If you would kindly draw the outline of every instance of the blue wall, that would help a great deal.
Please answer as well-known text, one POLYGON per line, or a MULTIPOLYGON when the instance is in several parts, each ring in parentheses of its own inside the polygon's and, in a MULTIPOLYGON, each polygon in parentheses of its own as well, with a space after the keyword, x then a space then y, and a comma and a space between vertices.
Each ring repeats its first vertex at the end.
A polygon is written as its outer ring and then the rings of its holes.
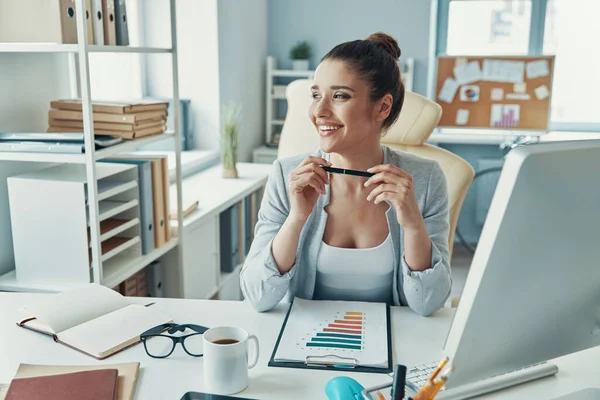
POLYGON ((288 50, 298 41, 305 40, 313 47, 313 56, 310 62, 310 69, 316 68, 320 59, 334 46, 346 41, 366 38, 369 34, 379 31, 388 33, 395 37, 399 42, 403 57, 413 57, 415 61, 415 72, 414 91, 425 95, 427 88, 427 70, 429 62, 430 22, 431 0, 268 0, 268 35, 267 48, 268 54, 276 57, 280 68, 292 68, 288 50))

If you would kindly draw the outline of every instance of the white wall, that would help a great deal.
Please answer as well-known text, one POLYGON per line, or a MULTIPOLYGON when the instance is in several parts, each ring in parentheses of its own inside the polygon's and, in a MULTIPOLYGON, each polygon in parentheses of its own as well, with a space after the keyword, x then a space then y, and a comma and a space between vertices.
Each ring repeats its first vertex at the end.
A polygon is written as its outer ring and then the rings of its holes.
POLYGON ((267 0, 242 1, 232 0, 219 0, 218 5, 219 40, 219 66, 220 98, 222 107, 232 100, 242 105, 242 122, 240 127, 238 143, 238 161, 250 161, 253 149, 263 144, 264 140, 265 90, 265 67, 267 52, 267 0))
MULTIPOLYGON (((179 80, 179 94, 181 98, 191 99, 195 147, 205 149, 217 149, 220 116, 218 54, 217 0, 177 0, 177 13, 179 80)), ((145 45, 170 47, 170 34, 169 1, 153 1, 143 4, 142 13, 145 45)), ((149 96, 162 97, 172 97, 171 60, 170 55, 148 55, 145 72, 145 94, 149 96)))

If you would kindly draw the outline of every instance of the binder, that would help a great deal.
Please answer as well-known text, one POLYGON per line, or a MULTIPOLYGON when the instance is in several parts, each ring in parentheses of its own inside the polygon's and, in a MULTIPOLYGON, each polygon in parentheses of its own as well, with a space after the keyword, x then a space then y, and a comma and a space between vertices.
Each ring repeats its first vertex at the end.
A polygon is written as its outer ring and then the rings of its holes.
POLYGON ((126 11, 126 0, 115 0, 115 22, 116 40, 116 44, 118 45, 129 46, 129 40, 127 20, 126 11))
POLYGON ((104 45, 116 45, 116 37, 115 14, 115 5, 114 0, 102 0, 103 17, 104 27, 104 45))
POLYGON ((138 167, 138 183, 140 207, 141 232, 142 250, 142 254, 148 254, 155 249, 154 213, 153 192, 153 183, 151 165, 150 161, 142 160, 136 160, 124 158, 110 158, 101 161, 107 162, 131 164, 136 164, 138 167))
POLYGON ((92 0, 92 19, 93 33, 94 43, 97 45, 104 45, 104 20, 103 15, 102 0, 92 0))
POLYGON ((162 184, 163 210, 164 228, 164 232, 165 242, 167 242, 171 239, 172 235, 171 228, 168 217, 170 212, 169 189, 169 181, 168 160, 166 156, 161 158, 162 176, 161 182, 162 184))
POLYGON ((91 0, 86 0, 85 6, 86 8, 85 15, 86 19, 87 31, 87 43, 90 44, 94 44, 93 24, 92 11, 92 7, 91 0))
POLYGON ((0 42, 37 43, 41 42, 52 43, 77 44, 77 36, 75 12, 75 0, 46 0, 42 1, 36 0, 0 0, 0 42))
POLYGON ((157 297, 161 298, 164 297, 164 287, 163 282, 164 278, 162 265, 159 259, 151 263, 148 267, 148 278, 147 276, 148 283, 149 293, 151 297, 157 297))
POLYGON ((390 306, 386 304, 387 358, 387 367, 383 368, 377 367, 361 366, 355 358, 349 357, 343 357, 335 355, 315 356, 307 356, 303 362, 285 361, 275 361, 275 357, 288 321, 295 299, 290 305, 283 323, 271 357, 267 366, 274 367, 299 368, 327 370, 341 370, 350 372, 383 373, 387 374, 393 371, 392 361, 391 325, 390 310, 390 306))

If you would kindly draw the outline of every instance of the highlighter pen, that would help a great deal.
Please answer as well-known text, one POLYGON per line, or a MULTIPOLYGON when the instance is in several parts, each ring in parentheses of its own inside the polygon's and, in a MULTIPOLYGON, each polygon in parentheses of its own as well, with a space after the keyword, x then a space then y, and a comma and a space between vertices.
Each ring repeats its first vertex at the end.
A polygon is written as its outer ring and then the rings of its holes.
POLYGON ((440 362, 436 368, 428 379, 429 382, 433 384, 434 380, 441 371, 449 361, 449 359, 446 355, 440 362))
POLYGON ((324 166, 321 165, 320 167, 327 172, 331 173, 342 174, 357 176, 366 177, 370 177, 374 175, 373 173, 369 173, 369 172, 346 169, 332 167, 324 166))

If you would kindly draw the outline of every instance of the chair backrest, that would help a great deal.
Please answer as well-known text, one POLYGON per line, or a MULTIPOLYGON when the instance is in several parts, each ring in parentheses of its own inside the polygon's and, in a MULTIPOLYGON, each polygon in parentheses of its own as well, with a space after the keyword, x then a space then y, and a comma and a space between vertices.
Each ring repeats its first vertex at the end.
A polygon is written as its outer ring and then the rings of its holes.
MULTIPOLYGON (((406 92, 403 107, 398 119, 395 123, 382 138, 381 142, 392 148, 415 154, 438 161, 446 176, 449 195, 449 220, 450 224, 449 247, 451 254, 453 249, 454 233, 462 205, 474 177, 474 170, 466 161, 457 155, 444 149, 427 144, 427 140, 441 118, 442 110, 438 104, 414 92, 406 92)), ((288 85, 286 93, 288 108, 279 144, 278 159, 312 151, 319 146, 319 138, 310 120, 308 112, 312 100, 310 95, 311 79, 302 79, 294 81, 288 85)))

